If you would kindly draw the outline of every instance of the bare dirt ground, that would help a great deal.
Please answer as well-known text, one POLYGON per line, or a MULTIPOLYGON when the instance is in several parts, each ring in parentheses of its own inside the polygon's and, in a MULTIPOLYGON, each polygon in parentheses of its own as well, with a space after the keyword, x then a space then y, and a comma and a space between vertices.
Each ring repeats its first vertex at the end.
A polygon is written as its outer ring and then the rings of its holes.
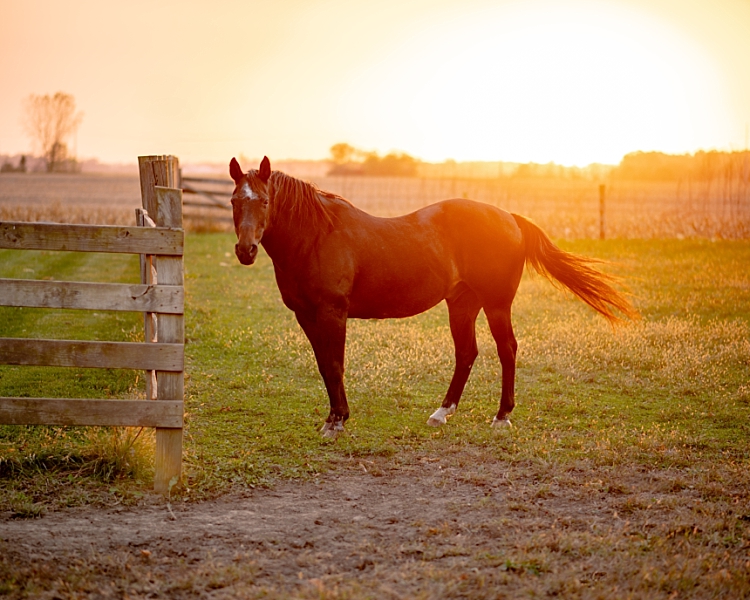
POLYGON ((550 463, 504 464, 475 463, 469 454, 442 459, 416 458, 411 461, 353 461, 339 470, 305 482, 283 482, 270 489, 249 490, 202 503, 171 503, 153 498, 143 507, 98 509, 89 507, 52 512, 39 519, 21 520, 0 514, 0 592, 11 598, 291 597, 300 598, 492 598, 541 597, 590 598, 742 598, 750 595, 750 511, 745 476, 726 474, 719 485, 714 475, 686 470, 580 465, 563 469, 550 463))

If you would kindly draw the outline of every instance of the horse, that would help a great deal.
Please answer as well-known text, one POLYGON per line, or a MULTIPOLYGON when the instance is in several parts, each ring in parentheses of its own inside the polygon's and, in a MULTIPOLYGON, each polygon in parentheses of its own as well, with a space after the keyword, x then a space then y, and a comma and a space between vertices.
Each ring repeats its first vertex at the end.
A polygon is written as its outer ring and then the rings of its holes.
POLYGON ((531 220, 487 204, 464 199, 443 200, 402 216, 387 219, 370 215, 341 197, 278 171, 272 171, 269 159, 264 156, 258 168, 244 172, 234 157, 228 169, 235 186, 231 199, 236 237, 235 254, 241 265, 253 265, 261 243, 273 263, 276 281, 286 308, 290 309, 310 342, 329 398, 330 411, 321 431, 324 437, 337 437, 350 414, 343 380, 347 319, 406 318, 423 312, 446 300, 455 351, 455 369, 442 405, 428 418, 427 425, 439 427, 455 412, 478 352, 475 325, 479 312, 484 309, 502 369, 501 399, 491 427, 510 427, 509 417, 515 405, 514 394, 517 345, 511 321, 511 307, 525 266, 532 268, 558 287, 566 288, 613 324, 639 316, 625 295, 614 288, 615 279, 594 267, 599 261, 563 251, 531 220))

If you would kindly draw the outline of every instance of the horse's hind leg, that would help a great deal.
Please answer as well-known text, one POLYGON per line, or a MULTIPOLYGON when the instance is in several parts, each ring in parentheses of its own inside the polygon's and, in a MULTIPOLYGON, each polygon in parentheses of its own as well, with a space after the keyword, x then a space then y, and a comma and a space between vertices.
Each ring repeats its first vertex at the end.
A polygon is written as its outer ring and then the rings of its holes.
POLYGON ((514 395, 517 343, 512 327, 510 306, 488 310, 485 306, 485 311, 491 331, 496 343, 499 358, 502 368, 502 390, 498 413, 493 420, 492 427, 510 426, 509 416, 515 406, 514 395))
POLYGON ((478 352, 476 339, 475 324, 481 305, 476 295, 470 289, 466 288, 457 296, 447 300, 449 315, 450 327, 455 347, 455 370, 448 390, 440 408, 432 414, 428 420, 427 424, 436 427, 446 423, 446 418, 455 412, 478 352))

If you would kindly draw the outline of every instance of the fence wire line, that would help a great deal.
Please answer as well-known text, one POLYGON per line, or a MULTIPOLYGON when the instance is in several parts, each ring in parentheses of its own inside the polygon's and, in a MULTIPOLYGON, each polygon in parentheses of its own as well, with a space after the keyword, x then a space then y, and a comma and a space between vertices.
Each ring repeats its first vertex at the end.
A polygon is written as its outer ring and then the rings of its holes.
MULTIPOLYGON (((445 198, 470 198, 530 217, 557 239, 595 239, 599 237, 599 182, 587 180, 502 177, 493 179, 417 177, 325 176, 311 178, 320 188, 343 196, 362 209, 380 216, 394 216, 407 213, 445 198)), ((750 238, 750 184, 747 176, 719 179, 684 179, 677 181, 641 181, 609 179, 605 183, 605 200, 606 236, 613 238, 677 238, 692 237, 737 239, 750 238)), ((108 224, 129 224, 133 208, 124 205, 122 191, 118 191, 118 202, 93 204, 97 184, 106 197, 108 178, 100 177, 87 182, 85 202, 77 202, 74 194, 52 198, 45 202, 14 201, 13 194, 3 193, 9 182, 4 175, 0 184, 0 219, 108 224)), ((225 208, 185 205, 185 226, 188 231, 232 231, 231 212, 225 208)), ((208 191, 214 203, 228 203, 233 185, 229 179, 186 178, 185 182, 193 189, 208 191)), ((188 197, 200 201, 201 195, 194 194, 188 197)), ((118 180, 118 190, 125 184, 118 180)))

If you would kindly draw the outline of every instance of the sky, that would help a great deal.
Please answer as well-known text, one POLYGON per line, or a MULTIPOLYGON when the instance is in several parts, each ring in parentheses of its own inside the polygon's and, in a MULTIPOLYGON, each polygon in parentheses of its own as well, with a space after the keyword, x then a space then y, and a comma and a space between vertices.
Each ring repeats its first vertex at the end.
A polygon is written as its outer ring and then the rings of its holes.
POLYGON ((103 162, 134 162, 140 154, 174 154, 184 162, 225 162, 235 156, 322 160, 334 143, 345 142, 366 151, 400 151, 430 162, 482 160, 565 164, 615 163, 632 151, 693 152, 701 149, 738 150, 746 147, 750 122, 750 0, 276 0, 272 1, 0 0, 0 155, 34 151, 21 123, 24 99, 31 94, 52 94, 60 90, 73 95, 84 118, 72 145, 81 159, 97 158, 103 162))

